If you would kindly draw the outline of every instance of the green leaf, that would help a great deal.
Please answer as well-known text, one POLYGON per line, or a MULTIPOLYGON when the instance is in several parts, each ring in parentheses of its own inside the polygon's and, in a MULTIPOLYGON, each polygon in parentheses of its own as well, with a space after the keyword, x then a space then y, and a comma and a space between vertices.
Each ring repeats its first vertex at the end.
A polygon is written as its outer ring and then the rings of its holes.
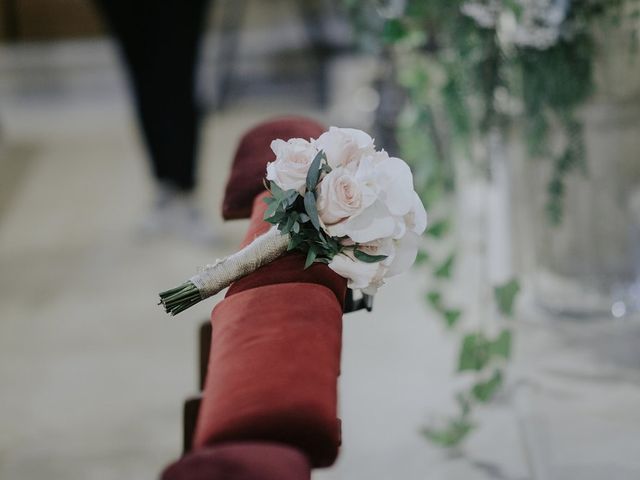
POLYGON ((489 347, 489 343, 482 333, 472 333, 472 334, 465 335, 460 353, 458 365, 458 371, 475 371, 482 370, 487 364, 490 358, 489 347))
POLYGON ((448 309, 443 312, 443 313, 447 326, 447 327, 451 328, 455 326, 457 323, 462 313, 460 310, 454 309, 448 309))
POLYGON ((294 235, 290 237, 290 239, 287 248, 288 251, 293 250, 299 246, 302 243, 303 239, 300 235, 294 235))
POLYGON ((292 189, 285 191, 282 201, 284 207, 286 208, 293 205, 297 199, 299 195, 300 195, 298 191, 292 189))
POLYGON ((382 38, 385 43, 393 43, 397 42, 401 40, 407 36, 409 31, 399 18, 393 18, 388 20, 384 23, 382 34, 382 38))
POLYGON ((501 286, 494 287, 494 295, 499 311, 504 315, 510 317, 513 315, 513 308, 515 299, 520 289, 519 282, 515 279, 513 279, 501 286))
POLYGON ((299 213, 299 219, 301 223, 305 223, 309 221, 310 219, 310 217, 304 213, 299 213))
POLYGON ((273 223, 272 218, 275 214, 280 205, 279 201, 274 201, 276 202, 271 203, 265 211, 263 219, 272 223, 273 223))
POLYGON ((442 428, 437 428, 427 427, 422 430, 422 434, 433 443, 443 447, 453 447, 460 444, 473 429, 475 425, 465 416, 461 416, 463 417, 450 419, 447 425, 442 428))
POLYGON ((452 271, 455 259, 455 253, 451 253, 441 265, 434 271, 434 275, 438 278, 451 278, 452 274, 452 271))
POLYGON ((307 191, 304 197, 304 202, 305 210, 307 214, 310 218, 311 222, 316 230, 320 230, 320 226, 319 221, 317 209, 315 195, 313 191, 307 191))
POLYGON ((442 297, 439 291, 431 291, 426 294, 426 299, 429 304, 435 309, 438 310, 441 308, 441 303, 442 297))
POLYGON ((297 221, 293 223, 293 226, 291 230, 296 234, 300 232, 300 225, 297 221))
POLYGON ((307 253, 306 259, 305 262, 304 269, 306 269, 313 264, 314 260, 315 260, 317 255, 317 251, 313 248, 310 248, 307 253))
POLYGON ((387 256, 385 255, 371 255, 357 249, 354 250, 354 255, 357 259, 362 261, 366 263, 372 263, 379 262, 387 258, 387 256))
POLYGON ((434 222, 426 229, 426 234, 436 238, 440 238, 444 236, 448 231, 450 227, 450 222, 445 219, 434 222))
POLYGON ((295 218, 293 216, 289 215, 286 220, 286 222, 283 227, 279 230, 284 234, 288 234, 291 230, 295 222, 295 218))
POLYGON ((419 250, 415 261, 415 265, 420 265, 426 263, 429 259, 429 254, 424 250, 419 250))
POLYGON ((327 158, 324 153, 321 149, 316 155, 312 161, 306 176, 306 187, 309 192, 313 192, 315 189, 319 180, 321 163, 323 158, 327 158))
POLYGON ((284 193, 284 192, 275 182, 271 181, 270 182, 270 191, 274 198, 278 199, 279 200, 283 197, 284 193))
POLYGON ((512 334, 510 330, 504 329, 499 335, 496 339, 491 342, 489 347, 491 355, 501 357, 505 359, 509 359, 511 352, 512 338, 512 334))
POLYGON ((492 376, 489 380, 476 383, 472 388, 471 392, 474 398, 481 402, 486 403, 492 399, 503 384, 503 378, 502 374, 499 370, 495 370, 492 376))

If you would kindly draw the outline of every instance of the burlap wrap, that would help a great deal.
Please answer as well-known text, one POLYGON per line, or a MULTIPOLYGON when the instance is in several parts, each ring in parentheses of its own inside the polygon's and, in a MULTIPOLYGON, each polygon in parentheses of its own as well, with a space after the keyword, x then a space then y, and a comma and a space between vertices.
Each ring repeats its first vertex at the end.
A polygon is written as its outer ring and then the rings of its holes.
POLYGON ((273 261, 286 252, 289 239, 289 235, 282 235, 276 227, 272 228, 262 235, 256 237, 254 241, 239 251, 225 258, 216 260, 214 264, 206 265, 201 272, 189 279, 199 291, 202 299, 215 295, 235 281, 253 272, 262 266, 273 261))

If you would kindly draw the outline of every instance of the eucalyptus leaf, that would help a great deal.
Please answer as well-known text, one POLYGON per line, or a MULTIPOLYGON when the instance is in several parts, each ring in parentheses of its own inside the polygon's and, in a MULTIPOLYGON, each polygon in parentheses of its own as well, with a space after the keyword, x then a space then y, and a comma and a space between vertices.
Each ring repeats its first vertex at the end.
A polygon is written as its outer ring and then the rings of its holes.
POLYGON ((271 181, 270 184, 270 191, 274 198, 278 199, 279 200, 283 197, 284 193, 284 192, 275 182, 271 181))
POLYGON ((306 178, 306 187, 309 192, 313 192, 315 189, 319 180, 321 163, 324 157, 325 159, 326 157, 324 153, 321 149, 316 155, 312 161, 308 170, 306 178))
POLYGON ((263 219, 269 221, 275 214, 280 205, 280 203, 276 201, 272 202, 265 211, 263 219))
POLYGON ((296 249, 302 242, 303 240, 304 239, 300 236, 296 235, 292 235, 289 240, 289 242, 287 248, 288 251, 296 249))
POLYGON ((289 207, 293 205, 297 199, 299 195, 300 195, 298 191, 291 189, 285 192, 282 202, 283 203, 285 207, 289 207))
POLYGON ((307 254, 305 262, 304 269, 306 269, 313 264, 317 256, 317 252, 314 248, 310 248, 307 253, 307 254))
POLYGON ((304 197, 304 202, 305 210, 307 214, 310 218, 310 220, 316 230, 320 230, 320 227, 318 215, 315 195, 313 191, 307 191, 304 197))
POLYGON ((366 263, 373 263, 380 262, 388 257, 385 255, 371 255, 357 249, 354 250, 354 255, 357 259, 366 263))

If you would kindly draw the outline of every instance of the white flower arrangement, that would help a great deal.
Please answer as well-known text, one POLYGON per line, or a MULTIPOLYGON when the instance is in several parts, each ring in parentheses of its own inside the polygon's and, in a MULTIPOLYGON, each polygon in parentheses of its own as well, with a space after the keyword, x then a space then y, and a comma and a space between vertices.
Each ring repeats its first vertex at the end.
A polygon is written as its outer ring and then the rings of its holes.
POLYGON ((413 187, 413 177, 407 164, 399 158, 391 157, 383 150, 376 150, 373 139, 365 132, 354 129, 332 127, 317 139, 274 140, 271 145, 276 159, 267 165, 266 176, 272 196, 264 200, 269 204, 263 219, 275 226, 239 252, 204 268, 202 272, 181 286, 160 294, 162 304, 168 313, 175 314, 216 293, 238 279, 291 250, 306 252, 305 268, 316 262, 325 263, 338 274, 348 279, 348 287, 373 295, 387 278, 404 272, 414 263, 417 254, 419 237, 427 227, 427 213, 413 187))
POLYGON ((514 46, 529 47, 544 50, 556 44, 564 34, 570 34, 564 24, 568 14, 570 5, 570 0, 518 0, 507 2, 500 0, 472 0, 464 3, 461 7, 461 12, 475 21, 480 27, 495 29, 502 45, 506 47, 514 46))

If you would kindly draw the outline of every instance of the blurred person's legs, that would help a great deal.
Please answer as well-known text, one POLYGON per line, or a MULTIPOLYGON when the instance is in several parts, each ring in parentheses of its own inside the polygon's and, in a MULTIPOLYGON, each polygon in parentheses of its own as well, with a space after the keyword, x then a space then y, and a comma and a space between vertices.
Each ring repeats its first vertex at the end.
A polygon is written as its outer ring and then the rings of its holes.
POLYGON ((146 224, 149 230, 162 230, 170 227, 193 228, 199 216, 195 206, 193 193, 196 187, 200 113, 195 97, 196 67, 201 36, 206 15, 208 0, 97 0, 119 43, 129 72, 136 104, 136 108, 157 186, 156 199, 154 209, 146 224))

